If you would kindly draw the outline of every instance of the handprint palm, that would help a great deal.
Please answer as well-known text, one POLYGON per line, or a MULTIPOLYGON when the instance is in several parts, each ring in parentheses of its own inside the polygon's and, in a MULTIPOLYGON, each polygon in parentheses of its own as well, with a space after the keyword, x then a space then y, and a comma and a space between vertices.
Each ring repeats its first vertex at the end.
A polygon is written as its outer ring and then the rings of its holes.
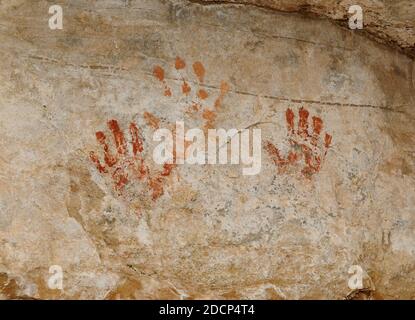
POLYGON ((309 112, 304 108, 300 108, 299 113, 298 127, 296 131, 295 126, 295 116, 293 111, 289 108, 286 111, 286 118, 288 134, 288 138, 291 148, 286 157, 282 156, 279 149, 272 143, 270 141, 266 141, 265 146, 266 150, 278 168, 279 172, 285 171, 291 166, 295 166, 299 161, 304 160, 304 166, 301 171, 305 176, 309 178, 316 173, 320 171, 322 165, 332 141, 332 136, 327 133, 324 134, 324 139, 322 139, 321 135, 323 127, 323 122, 320 117, 312 116, 312 131, 310 134, 309 125, 309 112))
POLYGON ((119 194, 122 193, 127 184, 134 180, 139 181, 145 186, 144 191, 150 191, 152 199, 155 200, 161 196, 164 192, 163 185, 165 178, 170 175, 174 167, 174 164, 164 164, 163 170, 153 173, 145 163, 143 155, 144 150, 142 137, 138 128, 134 122, 130 123, 129 130, 131 138, 131 148, 129 149, 124 135, 119 126, 117 120, 109 120, 107 123, 109 129, 113 135, 116 152, 111 152, 105 133, 101 131, 96 132, 96 136, 98 143, 103 147, 104 163, 100 161, 98 155, 93 151, 90 152, 90 158, 100 173, 105 175, 109 175, 112 179, 114 188, 119 194))

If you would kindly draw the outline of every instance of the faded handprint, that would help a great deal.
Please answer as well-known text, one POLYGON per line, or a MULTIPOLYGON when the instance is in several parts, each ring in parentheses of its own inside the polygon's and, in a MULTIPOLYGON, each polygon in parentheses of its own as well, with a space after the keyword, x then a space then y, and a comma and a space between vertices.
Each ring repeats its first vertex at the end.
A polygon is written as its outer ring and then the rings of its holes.
MULTIPOLYGON (((121 194, 126 186, 133 181, 139 181, 144 193, 149 190, 152 200, 159 198, 164 192, 163 184, 166 177, 170 175, 175 165, 165 163, 162 170, 154 172, 146 165, 143 155, 144 150, 142 137, 139 129, 134 122, 131 122, 129 127, 130 139, 130 149, 127 145, 127 142, 124 135, 119 126, 117 120, 109 120, 107 123, 109 129, 112 133, 115 148, 115 152, 111 152, 105 133, 101 131, 96 132, 96 138, 103 150, 103 162, 99 160, 98 155, 93 151, 90 152, 90 159, 95 165, 98 171, 102 174, 110 177, 113 182, 113 186, 117 193, 121 194)), ((146 113, 144 117, 148 118, 150 114, 146 113)))
MULTIPOLYGON (((182 83, 180 93, 182 97, 191 99, 188 110, 185 112, 192 115, 200 113, 205 122, 204 128, 207 129, 214 128, 217 115, 217 111, 219 111, 226 95, 229 91, 229 85, 224 81, 221 82, 219 89, 219 93, 214 102, 213 106, 209 107, 205 107, 206 101, 211 94, 205 89, 204 80, 206 74, 206 70, 203 64, 199 61, 194 62, 192 65, 193 72, 197 79, 196 84, 196 88, 192 88, 187 79, 182 74, 182 70, 186 69, 186 63, 181 57, 176 57, 175 64, 175 69, 181 79, 182 83)), ((168 85, 165 79, 165 72, 163 67, 156 65, 153 70, 153 75, 163 84, 164 95, 169 97, 173 96, 172 90, 168 85)))
POLYGON ((321 118, 314 116, 312 118, 312 128, 309 128, 309 112, 304 108, 300 108, 297 129, 295 127, 295 114, 289 107, 286 111, 286 119, 288 134, 288 138, 290 145, 290 150, 286 156, 282 156, 279 150, 274 144, 269 141, 265 141, 265 149, 277 167, 280 173, 286 171, 289 167, 294 166, 301 161, 305 164, 301 171, 303 175, 309 178, 316 173, 320 171, 322 165, 332 141, 332 136, 325 132, 324 139, 321 135, 323 127, 323 122, 321 118))

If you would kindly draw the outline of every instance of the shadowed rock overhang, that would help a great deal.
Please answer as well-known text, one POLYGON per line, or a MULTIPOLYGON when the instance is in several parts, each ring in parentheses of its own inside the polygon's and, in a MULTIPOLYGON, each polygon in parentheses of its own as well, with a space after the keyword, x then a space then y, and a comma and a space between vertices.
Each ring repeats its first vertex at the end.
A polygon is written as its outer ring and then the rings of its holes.
POLYGON ((352 5, 361 5, 363 12, 363 17, 364 27, 361 32, 379 42, 403 51, 404 53, 413 58, 415 57, 415 1, 411 0, 362 0, 356 1, 344 0, 253 0, 190 0, 205 5, 225 5, 229 4, 240 5, 250 5, 283 12, 297 12, 330 19, 342 26, 347 27, 349 17, 348 8, 352 5))

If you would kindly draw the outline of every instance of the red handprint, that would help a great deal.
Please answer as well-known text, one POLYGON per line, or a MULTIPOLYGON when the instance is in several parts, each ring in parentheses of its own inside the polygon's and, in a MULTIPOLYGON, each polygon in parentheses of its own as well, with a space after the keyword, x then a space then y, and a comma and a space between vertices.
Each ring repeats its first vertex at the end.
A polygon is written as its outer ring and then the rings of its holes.
POLYGON ((118 122, 115 120, 109 120, 107 123, 109 129, 113 135, 116 152, 111 152, 107 140, 105 133, 101 131, 96 132, 96 136, 98 143, 103 147, 104 164, 100 161, 98 155, 93 151, 90 152, 90 159, 95 165, 98 171, 102 174, 111 176, 114 188, 120 195, 127 184, 133 181, 139 181, 145 192, 150 191, 152 199, 155 200, 161 196, 164 192, 163 186, 165 178, 170 175, 175 165, 173 164, 164 164, 163 169, 153 174, 150 169, 145 163, 143 156, 143 141, 139 129, 134 122, 130 123, 129 130, 131 138, 131 149, 127 148, 127 144, 123 133, 120 129, 118 122))
POLYGON ((269 141, 265 141, 265 149, 278 168, 279 172, 285 171, 288 167, 296 165, 299 161, 303 160, 305 164, 301 171, 305 176, 309 178, 320 170, 322 163, 326 156, 332 141, 332 136, 327 133, 324 134, 324 139, 322 139, 321 135, 323 127, 323 122, 320 117, 312 116, 312 131, 310 134, 309 121, 309 112, 304 108, 300 108, 299 113, 298 127, 295 131, 295 116, 293 111, 289 107, 286 111, 286 118, 288 134, 288 137, 291 148, 286 157, 283 157, 277 147, 269 141))

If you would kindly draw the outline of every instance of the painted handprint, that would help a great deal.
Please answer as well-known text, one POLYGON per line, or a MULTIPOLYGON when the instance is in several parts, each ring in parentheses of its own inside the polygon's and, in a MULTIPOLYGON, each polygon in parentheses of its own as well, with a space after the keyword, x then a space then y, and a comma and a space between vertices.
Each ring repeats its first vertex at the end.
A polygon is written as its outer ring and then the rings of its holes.
MULTIPOLYGON (((212 107, 205 107, 206 101, 211 94, 205 90, 204 79, 206 74, 206 70, 203 64, 199 61, 194 62, 192 65, 192 69, 197 81, 196 88, 193 88, 182 74, 186 67, 186 63, 181 57, 176 57, 175 64, 175 69, 179 76, 182 82, 180 92, 181 96, 190 99, 189 109, 185 112, 192 115, 200 113, 205 122, 204 128, 207 129, 214 128, 217 114, 221 107, 224 99, 229 90, 229 85, 224 81, 221 82, 219 89, 219 93, 214 102, 212 107)), ((153 74, 162 84, 165 96, 172 97, 173 95, 172 89, 169 87, 165 79, 165 72, 163 68, 157 65, 153 70, 153 74)))
MULTIPOLYGON (((117 120, 112 119, 107 122, 108 129, 112 132, 115 152, 112 152, 106 136, 103 131, 96 132, 96 138, 98 142, 102 147, 103 153, 103 163, 95 151, 90 151, 90 159, 100 173, 111 178, 115 191, 120 195, 126 186, 134 181, 139 183, 135 185, 140 187, 139 193, 150 193, 152 200, 159 198, 164 192, 164 181, 171 173, 175 164, 165 164, 161 170, 154 172, 145 163, 143 155, 144 148, 141 134, 139 129, 133 121, 129 124, 130 142, 130 147, 127 146, 127 142, 124 135, 119 126, 117 120)), ((146 112, 144 115, 148 122, 149 117, 154 123, 155 117, 146 112)))
POLYGON ((289 107, 286 111, 286 119, 288 134, 288 138, 290 145, 290 150, 286 156, 281 155, 280 151, 274 144, 269 141, 265 141, 265 149, 277 167, 279 172, 284 172, 291 167, 296 167, 297 164, 303 162, 303 167, 300 173, 309 178, 320 170, 332 141, 332 136, 326 132, 323 138, 322 136, 323 122, 321 118, 314 116, 312 118, 312 128, 309 128, 309 112, 304 108, 300 108, 297 128, 295 128, 295 114, 289 107))

